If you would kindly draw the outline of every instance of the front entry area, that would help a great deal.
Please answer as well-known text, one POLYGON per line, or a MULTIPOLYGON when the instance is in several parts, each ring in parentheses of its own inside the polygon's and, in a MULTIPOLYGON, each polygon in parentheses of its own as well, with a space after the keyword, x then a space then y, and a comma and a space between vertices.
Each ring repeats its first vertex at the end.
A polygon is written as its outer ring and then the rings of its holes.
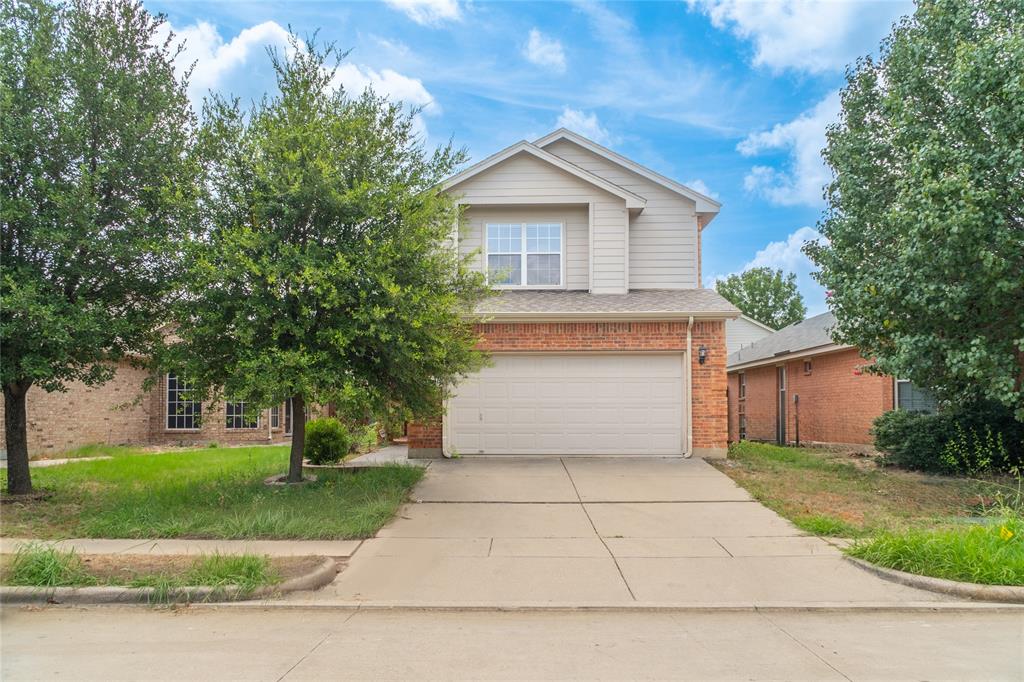
POLYGON ((685 415, 683 357, 682 353, 576 353, 572 354, 493 354, 492 365, 464 381, 449 402, 444 436, 448 453, 463 455, 680 455, 683 451, 685 415))

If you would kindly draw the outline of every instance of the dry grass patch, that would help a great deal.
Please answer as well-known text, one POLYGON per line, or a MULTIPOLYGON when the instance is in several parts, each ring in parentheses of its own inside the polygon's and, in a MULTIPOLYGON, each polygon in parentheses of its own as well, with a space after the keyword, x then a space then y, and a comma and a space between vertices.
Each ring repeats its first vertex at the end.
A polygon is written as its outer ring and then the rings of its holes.
POLYGON ((825 449, 781 447, 758 443, 742 442, 731 446, 728 460, 716 462, 716 466, 760 501, 808 532, 843 537, 859 537, 879 531, 897 531, 909 528, 927 529, 948 527, 979 516, 994 502, 1000 492, 1012 490, 1004 481, 985 481, 920 474, 880 467, 873 459, 825 449))

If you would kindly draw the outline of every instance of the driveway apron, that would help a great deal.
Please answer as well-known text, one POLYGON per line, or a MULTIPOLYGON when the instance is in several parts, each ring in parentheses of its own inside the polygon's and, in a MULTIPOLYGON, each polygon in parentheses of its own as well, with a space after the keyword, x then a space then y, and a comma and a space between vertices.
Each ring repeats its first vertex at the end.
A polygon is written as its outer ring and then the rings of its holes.
POLYGON ((436 461, 431 463, 424 478, 394 520, 355 552, 345 570, 325 590, 291 598, 300 600, 434 606, 606 606, 896 605, 944 600, 938 595, 886 582, 844 561, 839 550, 821 538, 808 536, 755 500, 705 460, 676 458, 504 457, 436 461))

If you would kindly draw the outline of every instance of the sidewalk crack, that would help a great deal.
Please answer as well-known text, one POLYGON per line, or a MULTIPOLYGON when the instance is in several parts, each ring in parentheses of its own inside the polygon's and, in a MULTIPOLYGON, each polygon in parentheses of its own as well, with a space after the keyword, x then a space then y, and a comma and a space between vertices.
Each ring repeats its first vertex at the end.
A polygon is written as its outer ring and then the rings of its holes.
MULTIPOLYGON (((293 672, 299 665, 311 655, 336 632, 333 628, 325 634, 312 648, 303 655, 283 674, 278 678, 276 682, 280 682, 293 672)), ((348 623, 353 617, 359 613, 362 607, 358 607, 342 622, 342 626, 348 623)))
POLYGON ((580 495, 574 480, 565 463, 564 458, 558 458, 561 463, 577 497, 581 508, 597 537, 601 542, 615 566, 625 587, 633 601, 637 601, 636 597, 631 587, 626 579, 621 567, 617 559, 607 544, 604 537, 599 533, 580 495))
POLYGON ((845 674, 808 645, 796 637, 769 617, 766 613, 755 607, 755 611, 771 625, 813 656, 822 663, 844 679, 852 682, 852 678, 845 674))

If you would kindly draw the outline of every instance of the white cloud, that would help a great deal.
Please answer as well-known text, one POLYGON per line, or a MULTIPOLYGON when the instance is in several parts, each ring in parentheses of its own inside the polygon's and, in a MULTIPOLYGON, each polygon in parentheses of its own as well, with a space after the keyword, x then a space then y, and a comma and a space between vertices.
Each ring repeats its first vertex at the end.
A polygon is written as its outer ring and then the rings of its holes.
POLYGON ((816 73, 842 69, 861 55, 876 50, 881 39, 900 15, 913 11, 913 4, 907 0, 883 2, 868 0, 765 0, 754 2, 747 0, 687 0, 688 6, 708 16, 716 28, 729 30, 739 38, 753 42, 755 47, 754 64, 780 71, 788 68, 816 73))
MULTIPOLYGON (((274 87, 274 77, 266 53, 266 48, 279 48, 288 56, 293 49, 288 42, 288 31, 272 20, 243 30, 230 41, 225 41, 214 26, 207 22, 200 22, 180 29, 169 27, 175 34, 175 44, 184 42, 184 48, 176 63, 179 73, 195 63, 189 85, 189 96, 197 110, 205 94, 212 90, 238 95, 243 92, 255 98, 274 87)), ((441 113, 441 109, 420 79, 407 76, 390 69, 376 70, 370 67, 350 62, 344 62, 338 66, 332 84, 342 86, 352 96, 358 96, 370 86, 376 93, 413 107, 421 107, 424 113, 433 115, 441 113)), ((426 128, 421 117, 416 117, 417 132, 426 137, 426 128)))
POLYGON ((762 195, 773 203, 783 205, 802 205, 819 206, 822 202, 822 187, 830 181, 830 172, 820 156, 826 142, 825 134, 827 125, 837 119, 840 109, 839 92, 833 92, 815 106, 792 121, 774 126, 771 130, 751 134, 738 144, 737 149, 741 154, 749 157, 780 150, 788 154, 789 158, 784 170, 762 165, 755 165, 744 179, 744 185, 747 190, 762 195))
POLYGON ((165 30, 174 31, 176 44, 184 42, 183 50, 175 64, 180 73, 195 63, 189 83, 188 93, 196 107, 209 91, 221 89, 225 82, 236 70, 250 63, 252 59, 266 60, 266 48, 273 47, 289 50, 288 31, 275 22, 269 21, 244 29, 228 42, 223 39, 214 25, 201 21, 180 29, 165 25, 165 30))
POLYGON ((534 28, 530 30, 527 44, 523 47, 523 55, 532 63, 552 70, 561 73, 565 71, 566 65, 564 50, 560 41, 544 36, 538 29, 534 28))
POLYGON ((386 4, 404 13, 416 23, 428 26, 435 26, 448 21, 457 21, 461 19, 461 10, 458 0, 385 0, 386 4))
POLYGON ((682 183, 686 186, 706 196, 714 199, 718 199, 718 194, 710 189, 702 179, 693 179, 682 183))
MULTIPOLYGON (((808 315, 815 315, 826 311, 826 298, 824 289, 811 275, 817 268, 802 251, 806 242, 823 240, 822 236, 813 228, 806 226, 796 230, 781 241, 771 242, 755 254, 753 258, 740 268, 734 275, 756 267, 767 267, 774 270, 781 269, 784 274, 791 273, 796 274, 798 288, 808 309, 808 315)), ((705 287, 713 288, 716 281, 723 279, 729 275, 711 275, 705 279, 705 287)))
MULTIPOLYGON (((419 79, 408 77, 389 69, 384 69, 379 72, 371 68, 351 63, 342 63, 337 69, 331 85, 341 85, 349 96, 356 97, 362 94, 366 89, 371 88, 375 94, 387 96, 390 100, 414 107, 421 107, 424 114, 436 115, 441 113, 441 108, 419 79)), ((414 122, 415 131, 424 141, 427 136, 427 128, 422 115, 417 115, 414 122)))
POLYGON ((377 95, 384 95, 393 101, 399 101, 408 105, 422 107, 424 112, 430 114, 440 114, 441 109, 420 79, 408 77, 389 69, 377 71, 369 67, 350 63, 342 63, 337 69, 332 84, 341 85, 350 96, 357 96, 363 93, 367 88, 371 88, 377 95))
POLYGON ((611 143, 611 137, 606 129, 601 126, 596 113, 587 114, 582 111, 565 106, 557 122, 557 126, 566 128, 601 144, 607 144, 611 143))

